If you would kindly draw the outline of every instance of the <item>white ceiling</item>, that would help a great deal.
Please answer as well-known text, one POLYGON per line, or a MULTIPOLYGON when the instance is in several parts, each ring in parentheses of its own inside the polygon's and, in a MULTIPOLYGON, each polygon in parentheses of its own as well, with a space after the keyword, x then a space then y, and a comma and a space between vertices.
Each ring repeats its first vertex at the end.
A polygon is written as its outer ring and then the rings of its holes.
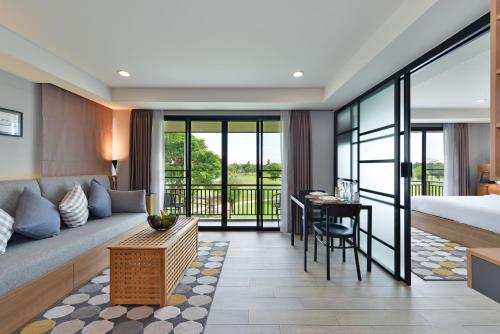
POLYGON ((476 100, 490 98, 490 55, 489 42, 490 34, 488 33, 452 52, 423 68, 412 75, 412 108, 440 108, 451 109, 455 108, 472 109, 483 109, 488 106, 489 102, 477 103, 476 100))
POLYGON ((57 0, 0 0, 0 68, 38 82, 50 82, 115 108, 135 107, 201 109, 227 109, 336 108, 450 36, 488 11, 489 0, 348 0, 256 0, 252 1, 230 0, 195 1, 191 0, 91 0, 79 1, 57 0), (115 73, 119 69, 130 71, 133 75, 126 80, 115 73), (293 79, 291 73, 298 69, 306 71, 302 79, 293 79))

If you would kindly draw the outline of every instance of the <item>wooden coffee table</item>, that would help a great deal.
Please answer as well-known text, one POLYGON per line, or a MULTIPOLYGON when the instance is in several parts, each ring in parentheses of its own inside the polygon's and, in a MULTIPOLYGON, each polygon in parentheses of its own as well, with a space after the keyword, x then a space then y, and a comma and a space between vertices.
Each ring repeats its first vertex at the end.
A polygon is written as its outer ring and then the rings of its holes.
POLYGON ((143 228, 133 235, 119 242, 108 247, 110 251, 110 303, 115 304, 157 304, 164 306, 185 271, 191 264, 197 255, 198 229, 198 218, 179 218, 177 224, 169 230, 164 232, 155 231, 146 222, 143 228))

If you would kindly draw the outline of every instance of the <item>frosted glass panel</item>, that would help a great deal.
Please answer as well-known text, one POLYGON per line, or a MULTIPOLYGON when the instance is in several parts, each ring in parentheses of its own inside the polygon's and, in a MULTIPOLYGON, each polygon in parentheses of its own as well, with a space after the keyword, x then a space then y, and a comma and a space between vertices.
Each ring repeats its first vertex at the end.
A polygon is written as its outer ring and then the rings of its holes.
POLYGON ((360 145, 360 160, 373 160, 390 159, 394 159, 394 137, 392 136, 386 138, 368 141, 369 142, 362 142, 360 145))
POLYGON ((404 225, 405 227, 404 220, 404 209, 400 209, 400 265, 401 269, 400 270, 400 274, 403 279, 405 278, 405 240, 404 225))
POLYGON ((350 108, 346 108, 336 113, 337 127, 337 132, 343 132, 351 129, 351 121, 350 108))
POLYGON ((353 180, 357 180, 358 179, 357 164, 357 154, 358 146, 357 144, 353 144, 352 147, 352 153, 353 151, 352 158, 352 178, 353 180))
POLYGON ((337 158, 338 178, 344 178, 351 179, 351 135, 352 134, 348 133, 337 137, 337 158))
POLYGON ((394 273, 394 251, 379 242, 375 240, 373 240, 372 245, 372 258, 376 260, 383 266, 392 273, 394 273))
POLYGON ((394 84, 391 84, 383 88, 377 92, 371 95, 360 103, 360 131, 363 132, 369 131, 374 129, 389 125, 394 124, 394 84))
POLYGON ((357 104, 356 104, 351 107, 352 112, 351 116, 352 120, 352 124, 353 128, 357 127, 358 125, 358 108, 357 104))
POLYGON ((393 195, 394 193, 394 163, 360 163, 360 187, 366 189, 385 193, 393 195))
POLYGON ((373 210, 372 225, 372 234, 376 237, 393 246, 394 244, 394 206, 370 200, 366 198, 362 198, 362 203, 365 205, 371 205, 373 210))

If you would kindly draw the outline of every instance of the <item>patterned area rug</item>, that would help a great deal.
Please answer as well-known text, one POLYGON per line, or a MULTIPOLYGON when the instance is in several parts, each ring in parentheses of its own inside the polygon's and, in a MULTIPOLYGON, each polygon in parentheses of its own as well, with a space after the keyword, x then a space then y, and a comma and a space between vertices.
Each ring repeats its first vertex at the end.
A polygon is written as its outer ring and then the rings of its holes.
POLYGON ((467 266, 466 247, 412 227, 411 234, 411 248, 412 272, 424 280, 429 281, 463 281, 467 280, 467 266))
POLYGON ((203 332, 219 277, 229 244, 228 242, 199 242, 198 256, 186 273, 168 301, 168 306, 161 308, 157 305, 109 305, 109 268, 69 295, 58 305, 48 310, 38 319, 26 325, 19 333, 25 334, 40 334, 44 333, 61 334, 71 334, 75 333, 94 334, 106 333, 121 334, 134 334, 138 333, 153 334, 198 334, 203 332))

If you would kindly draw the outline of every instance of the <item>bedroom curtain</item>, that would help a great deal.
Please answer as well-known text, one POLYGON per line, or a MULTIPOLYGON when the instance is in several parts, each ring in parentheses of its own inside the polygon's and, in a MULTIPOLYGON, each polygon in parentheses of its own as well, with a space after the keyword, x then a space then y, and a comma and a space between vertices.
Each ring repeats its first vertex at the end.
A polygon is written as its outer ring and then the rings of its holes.
POLYGON ((151 110, 133 110, 131 114, 130 157, 130 190, 146 190, 147 195, 151 193, 151 142, 153 111, 151 110))
POLYGON ((153 113, 151 139, 151 183, 150 187, 152 195, 156 193, 154 207, 156 212, 163 208, 164 194, 164 121, 164 110, 155 110, 153 113))
POLYGON ((444 124, 444 136, 445 170, 444 191, 446 196, 466 196, 470 195, 470 181, 469 158, 468 131, 468 126, 464 123, 451 123, 449 124, 444 124))
POLYGON ((280 209, 280 217, 281 221, 280 226, 280 231, 284 233, 288 233, 289 229, 289 222, 288 218, 290 210, 290 202, 289 200, 290 194, 288 190, 288 178, 290 165, 289 161, 290 155, 289 151, 290 145, 289 146, 290 136, 290 111, 281 111, 280 115, 281 129, 280 142, 281 140, 281 150, 282 172, 281 194, 280 209))
MULTIPOLYGON (((288 194, 297 194, 300 190, 311 189, 311 139, 310 116, 309 111, 290 111, 290 133, 288 161, 288 194)), ((297 212, 296 223, 296 230, 298 234, 300 230, 300 220, 297 212)), ((291 231, 291 219, 288 219, 288 231, 291 231)), ((289 198, 285 198, 284 201, 289 202, 289 198)))

